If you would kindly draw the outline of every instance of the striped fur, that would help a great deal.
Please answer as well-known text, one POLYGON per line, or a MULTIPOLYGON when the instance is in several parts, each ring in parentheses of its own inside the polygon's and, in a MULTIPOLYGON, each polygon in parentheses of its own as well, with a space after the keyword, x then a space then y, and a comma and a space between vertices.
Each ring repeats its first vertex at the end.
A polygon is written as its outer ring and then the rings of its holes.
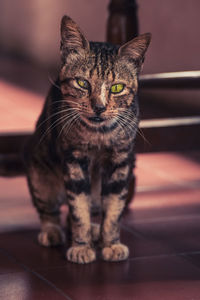
POLYGON ((128 248, 120 242, 120 235, 119 224, 127 199, 131 197, 131 187, 130 183, 133 179, 134 155, 135 138, 138 126, 139 116, 137 93, 138 85, 137 81, 144 55, 150 41, 150 34, 143 35, 120 47, 105 43, 93 42, 89 43, 75 22, 67 16, 62 18, 61 29, 61 52, 62 64, 58 80, 51 88, 40 116, 34 133, 26 147, 25 155, 28 183, 33 202, 40 216, 42 227, 38 238, 40 243, 45 246, 52 246, 64 243, 65 237, 60 226, 59 211, 61 203, 69 203, 69 222, 72 234, 72 244, 66 253, 68 260, 78 263, 87 263, 96 259, 96 254, 93 242, 95 232, 100 234, 99 239, 102 249, 102 256, 104 260, 114 261, 123 260, 128 257, 128 248), (102 207, 102 220, 100 230, 93 226, 90 217, 93 205, 102 207), (112 84, 123 84, 123 90, 119 93, 110 92, 112 84))

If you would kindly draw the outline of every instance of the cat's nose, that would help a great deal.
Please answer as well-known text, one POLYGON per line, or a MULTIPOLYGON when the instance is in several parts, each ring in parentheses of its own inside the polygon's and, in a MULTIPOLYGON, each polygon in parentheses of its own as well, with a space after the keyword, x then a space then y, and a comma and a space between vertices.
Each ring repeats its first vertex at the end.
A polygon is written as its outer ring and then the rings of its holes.
POLYGON ((95 115, 100 115, 102 113, 106 110, 106 108, 103 104, 97 103, 95 104, 93 104, 92 107, 93 111, 97 114, 95 115))
POLYGON ((94 108, 94 112, 98 115, 99 115, 105 111, 106 109, 107 108, 103 105, 96 105, 94 108))

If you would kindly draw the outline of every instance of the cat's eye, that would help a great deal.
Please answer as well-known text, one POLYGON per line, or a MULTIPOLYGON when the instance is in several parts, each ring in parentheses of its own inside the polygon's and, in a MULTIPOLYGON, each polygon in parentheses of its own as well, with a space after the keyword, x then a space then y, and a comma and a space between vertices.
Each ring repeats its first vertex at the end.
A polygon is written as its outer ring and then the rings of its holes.
POLYGON ((89 86, 89 82, 86 80, 81 79, 77 79, 77 82, 80 87, 84 89, 87 89, 88 91, 90 84, 89 86))
POLYGON ((117 94, 118 93, 122 92, 125 86, 124 84, 115 84, 111 86, 111 93, 117 94))

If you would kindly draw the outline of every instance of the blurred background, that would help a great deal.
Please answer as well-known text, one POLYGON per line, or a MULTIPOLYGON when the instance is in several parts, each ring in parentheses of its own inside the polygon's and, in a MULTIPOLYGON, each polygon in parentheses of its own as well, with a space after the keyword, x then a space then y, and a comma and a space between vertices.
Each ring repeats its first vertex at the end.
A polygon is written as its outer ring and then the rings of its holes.
MULTIPOLYGON (((1 0, 0 5, 0 39, 1 53, 6 54, 12 54, 19 57, 28 59, 32 62, 47 68, 54 68, 59 60, 60 21, 62 16, 66 14, 72 17, 80 26, 89 39, 95 41, 105 41, 106 37, 106 24, 108 17, 108 0, 85 0, 81 1, 77 0, 28 0, 1 0)), ((138 0, 138 9, 139 29, 140 33, 152 31, 153 39, 145 65, 145 72, 152 73, 161 72, 189 70, 197 70, 200 66, 199 52, 200 46, 199 32, 200 22, 199 17, 200 5, 200 1, 196 0, 179 0, 167 1, 153 0, 149 1, 143 0, 138 0)))
MULTIPOLYGON (((79 25, 89 40, 98 41, 105 41, 107 28, 109 0, 86 0, 82 1, 76 0, 28 0, 0 0, 0 63, 1 89, 0 107, 1 111, 0 130, 10 130, 19 129, 27 130, 32 129, 41 108, 42 102, 51 82, 56 78, 59 67, 60 21, 64 14, 71 16, 79 25), (26 90, 18 90, 20 97, 13 97, 17 87, 22 87, 26 90), (23 113, 18 110, 19 106, 25 108, 23 113), (12 117, 5 116, 8 110, 12 117), (12 86, 7 85, 12 82, 12 86), (33 94, 25 93, 29 91, 33 94)), ((199 31, 200 25, 199 13, 200 9, 200 0, 175 0, 167 1, 153 0, 149 1, 137 0, 138 12, 139 33, 151 32, 153 36, 152 42, 146 56, 143 74, 149 73, 200 70, 200 61, 199 57, 200 47, 199 31)), ((185 114, 185 109, 190 114, 194 114, 200 107, 199 100, 200 94, 198 90, 186 90, 182 91, 173 89, 153 89, 147 90, 141 91, 141 108, 142 118, 163 116, 162 111, 170 111, 166 116, 185 114), (183 113, 179 111, 180 106, 185 108, 183 113), (156 104, 152 110, 153 102, 156 104)))

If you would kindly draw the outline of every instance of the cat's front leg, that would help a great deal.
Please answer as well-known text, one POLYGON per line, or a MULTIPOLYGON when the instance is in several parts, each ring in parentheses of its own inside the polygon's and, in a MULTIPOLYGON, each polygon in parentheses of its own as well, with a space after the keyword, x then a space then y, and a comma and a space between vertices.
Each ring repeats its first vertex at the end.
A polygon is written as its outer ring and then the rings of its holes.
POLYGON ((120 242, 120 226, 119 222, 125 206, 126 202, 131 174, 132 164, 129 165, 129 160, 125 158, 124 162, 110 166, 103 178, 102 193, 103 217, 101 232, 102 248, 102 256, 104 260, 109 261, 119 261, 127 259, 129 255, 129 251, 128 247, 120 242))
POLYGON ((90 182, 88 170, 89 165, 89 161, 88 157, 83 155, 80 151, 74 151, 74 153, 68 153, 67 158, 65 162, 65 174, 64 179, 65 185, 69 208, 69 217, 72 235, 72 243, 71 247, 67 251, 67 259, 73 262, 82 264, 91 262, 96 259, 96 253, 92 246, 91 228, 90 211, 90 182))

